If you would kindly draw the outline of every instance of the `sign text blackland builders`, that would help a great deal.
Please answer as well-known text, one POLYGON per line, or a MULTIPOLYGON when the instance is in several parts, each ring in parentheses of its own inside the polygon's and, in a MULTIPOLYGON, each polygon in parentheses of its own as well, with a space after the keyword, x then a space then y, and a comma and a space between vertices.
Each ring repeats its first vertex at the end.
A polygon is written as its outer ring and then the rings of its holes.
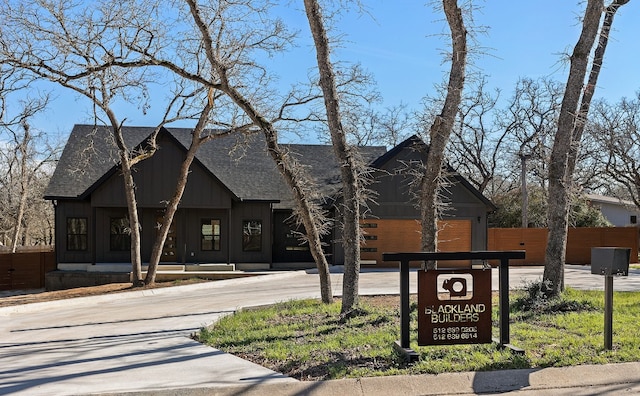
POLYGON ((473 269, 444 269, 442 270, 418 271, 418 345, 436 345, 490 343, 492 339, 491 300, 491 270, 473 269))

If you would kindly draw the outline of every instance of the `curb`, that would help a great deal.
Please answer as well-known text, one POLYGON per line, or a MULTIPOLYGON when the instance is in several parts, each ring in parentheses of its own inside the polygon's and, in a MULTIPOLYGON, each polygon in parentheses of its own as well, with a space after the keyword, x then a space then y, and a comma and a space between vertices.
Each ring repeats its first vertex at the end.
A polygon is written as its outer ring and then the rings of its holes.
POLYGON ((411 396, 426 395, 460 395, 491 394, 508 392, 540 394, 602 394, 598 388, 613 388, 603 393, 612 394, 626 392, 636 392, 640 384, 640 362, 599 365, 591 365, 551 368, 433 374, 402 376, 370 377, 324 381, 308 381, 251 384, 195 388, 159 389, 129 392, 100 394, 114 396, 118 395, 139 396, 195 396, 206 395, 227 396, 296 395, 360 395, 364 396, 401 395, 411 396), (586 393, 579 393, 586 388, 592 388, 586 393))

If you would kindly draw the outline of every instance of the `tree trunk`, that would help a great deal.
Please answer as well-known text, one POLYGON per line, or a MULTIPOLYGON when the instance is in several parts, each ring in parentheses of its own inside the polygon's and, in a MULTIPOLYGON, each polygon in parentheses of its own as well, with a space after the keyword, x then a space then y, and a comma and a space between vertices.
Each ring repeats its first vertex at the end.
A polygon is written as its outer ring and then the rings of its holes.
POLYGON ((194 139, 187 153, 185 160, 182 162, 174 194, 165 208, 160 229, 159 229, 153 245, 147 273, 144 282, 145 285, 154 285, 159 263, 161 258, 162 250, 179 204, 186 187, 189 173, 189 169, 194 159, 201 142, 194 137, 194 139))
MULTIPOLYGON (((586 87, 585 86, 574 131, 572 135, 573 144, 571 146, 571 150, 569 154, 568 171, 568 175, 573 175, 575 168, 580 146, 590 107, 601 68, 604 61, 604 56, 611 31, 612 24, 617 10, 623 5, 627 4, 630 0, 616 0, 606 8, 603 24, 598 35, 598 43, 594 53, 594 56, 586 87)), ((572 182, 572 178, 568 179, 572 182)))
POLYGON ((17 210, 13 232, 11 244, 11 252, 14 253, 17 251, 17 247, 19 244, 25 210, 27 197, 27 192, 22 189, 17 210))
POLYGON ((324 303, 331 303, 333 299, 329 266, 323 251, 321 238, 322 232, 321 227, 325 226, 324 216, 321 215, 321 209, 313 200, 312 182, 304 173, 304 169, 290 156, 280 148, 277 139, 278 135, 273 125, 262 116, 258 112, 246 99, 224 79, 220 89, 224 92, 251 118, 254 123, 263 133, 266 139, 267 147, 269 153, 288 186, 291 189, 296 207, 294 212, 305 229, 307 241, 309 245, 310 251, 318 269, 320 280, 321 298, 324 303))
POLYGON ((212 109, 212 104, 208 102, 200 115, 199 120, 192 133, 192 137, 191 144, 181 165, 174 193, 166 206, 161 225, 153 245, 148 269, 146 277, 144 281, 145 285, 154 285, 158 267, 161 258, 162 250, 179 204, 181 200, 187 185, 190 167, 200 146, 208 139, 201 137, 201 133, 204 131, 207 121, 212 109))
POLYGON ((268 151, 293 194, 296 207, 296 213, 305 230, 310 251, 318 269, 320 281, 321 297, 323 303, 328 304, 333 302, 333 296, 329 269, 329 265, 323 252, 321 238, 321 231, 318 226, 318 220, 315 215, 317 209, 313 207, 314 203, 307 197, 306 192, 307 191, 305 177, 300 175, 302 168, 289 156, 280 148, 277 142, 277 133, 268 125, 263 125, 261 128, 266 138, 268 151))
MULTIPOLYGON (((451 31, 452 45, 452 60, 447 91, 442 111, 436 118, 431 126, 429 148, 424 174, 422 178, 420 197, 421 207, 421 247, 422 251, 437 252, 438 212, 439 195, 444 161, 444 153, 461 100, 464 84, 467 53, 466 30, 460 9, 456 0, 443 0, 444 11, 451 31)), ((426 269, 436 269, 436 262, 425 262, 426 269)))
POLYGON ((325 226, 325 220, 321 213, 321 209, 313 200, 314 191, 310 190, 313 184, 300 165, 279 146, 277 139, 278 135, 273 125, 262 116, 258 112, 246 99, 224 79, 220 89, 224 92, 251 118, 254 123, 263 133, 265 137, 268 151, 288 186, 291 189, 296 207, 294 212, 297 217, 304 227, 310 251, 318 269, 320 281, 321 297, 322 301, 327 304, 333 302, 329 265, 323 252, 321 239, 322 233, 321 227, 325 226))
POLYGON ((137 203, 135 195, 135 185, 129 160, 128 152, 120 152, 121 166, 121 170, 123 175, 125 195, 127 203, 130 229, 131 235, 131 244, 130 255, 132 263, 132 280, 133 286, 138 287, 143 285, 141 265, 141 249, 140 222, 138 214, 137 203))
POLYGON ((572 145, 580 143, 573 141, 579 107, 579 103, 582 92, 590 54, 595 40, 604 6, 602 0, 588 0, 585 12, 582 31, 571 57, 570 69, 558 121, 558 129, 555 137, 549 165, 549 194, 548 217, 549 234, 546 251, 543 279, 545 294, 551 297, 559 294, 564 288, 564 263, 566 255, 566 243, 568 228, 569 197, 572 175, 567 168, 572 145))
POLYGON ((268 152, 275 162, 278 169, 292 192, 296 207, 294 211, 299 221, 304 226, 310 250, 318 268, 320 280, 321 295, 323 303, 329 303, 333 301, 328 263, 322 249, 322 228, 326 226, 325 218, 322 214, 322 209, 313 201, 314 193, 311 189, 311 180, 304 173, 304 169, 299 165, 279 147, 277 140, 278 134, 272 123, 268 121, 260 111, 229 81, 228 70, 227 66, 217 57, 211 33, 207 24, 200 12, 199 6, 195 0, 186 0, 195 23, 202 36, 204 51, 212 67, 218 75, 219 82, 209 89, 215 89, 225 94, 240 108, 263 133, 266 139, 268 152))
POLYGON ((109 108, 103 108, 111 123, 114 139, 118 148, 124 185, 125 198, 127 203, 131 239, 130 256, 132 264, 132 283, 134 287, 140 287, 144 285, 142 277, 141 247, 140 224, 138 213, 137 202, 135 194, 135 183, 133 177, 131 160, 129 156, 129 151, 125 144, 121 126, 114 114, 109 108))
POLYGON ((23 123, 24 134, 17 148, 20 156, 20 182, 20 193, 12 238, 11 245, 11 252, 15 253, 20 240, 21 230, 23 220, 25 211, 29 188, 30 178, 27 174, 28 148, 31 141, 30 129, 28 123, 23 123))
POLYGON ((20 194, 13 232, 11 244, 11 252, 15 253, 19 244, 22 226, 28 195, 28 183, 26 174, 26 151, 22 152, 21 167, 20 194))
POLYGON ((358 163, 352 148, 348 145, 342 123, 339 98, 336 86, 335 76, 330 58, 329 42, 324 25, 320 6, 316 0, 304 0, 305 8, 315 45, 321 86, 323 94, 328 123, 333 149, 341 170, 342 190, 342 208, 339 212, 343 215, 342 228, 342 243, 345 255, 344 264, 342 307, 342 315, 351 311, 358 305, 360 261, 360 241, 361 235, 359 222, 360 216, 361 190, 358 178, 358 163))

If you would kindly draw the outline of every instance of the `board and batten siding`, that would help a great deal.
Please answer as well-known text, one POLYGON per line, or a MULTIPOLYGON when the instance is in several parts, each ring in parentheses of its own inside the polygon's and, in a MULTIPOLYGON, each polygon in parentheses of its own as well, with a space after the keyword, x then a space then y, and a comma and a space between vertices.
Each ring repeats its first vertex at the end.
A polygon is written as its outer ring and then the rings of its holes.
POLYGON ((231 254, 230 261, 234 263, 271 263, 272 259, 272 223, 271 204, 262 202, 234 202, 233 210, 231 212, 231 217, 229 227, 229 243, 231 254), (243 221, 258 220, 262 222, 262 242, 260 251, 254 251, 250 252, 242 250, 243 226, 243 221))
POLYGON ((93 217, 93 210, 88 200, 59 200, 55 207, 55 220, 56 238, 55 242, 56 260, 59 263, 92 263, 94 258, 93 255, 95 232, 95 223, 93 217), (87 240, 87 250, 83 251, 67 251, 67 218, 86 218, 88 231, 87 240))
MULTIPOLYGON (((140 163, 135 166, 134 179, 137 187, 136 196, 139 207, 156 208, 163 208, 174 193, 180 166, 184 158, 184 152, 166 138, 159 141, 160 149, 150 158, 140 163)), ((226 188, 197 161, 194 161, 191 166, 186 188, 180 203, 180 208, 208 208, 227 209, 231 207, 232 196, 226 188)), ((115 172, 91 194, 91 202, 93 207, 126 207, 126 202, 122 177, 119 172, 115 172)))

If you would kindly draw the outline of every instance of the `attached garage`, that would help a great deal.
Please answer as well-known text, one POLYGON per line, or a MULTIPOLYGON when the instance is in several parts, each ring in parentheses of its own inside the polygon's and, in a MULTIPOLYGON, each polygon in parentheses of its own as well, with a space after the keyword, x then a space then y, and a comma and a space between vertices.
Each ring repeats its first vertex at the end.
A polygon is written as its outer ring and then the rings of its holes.
MULTIPOLYGON (((369 187, 373 192, 376 202, 369 205, 368 218, 361 221, 364 238, 361 247, 361 257, 364 266, 395 267, 398 263, 386 263, 382 261, 382 254, 389 252, 409 252, 420 251, 420 215, 416 199, 418 183, 414 175, 420 164, 425 163, 428 155, 428 146, 417 137, 413 136, 392 149, 373 162, 373 182, 369 187)), ((487 249, 487 214, 495 209, 494 205, 457 172, 450 168, 446 177, 447 187, 440 193, 444 209, 439 223, 438 244, 438 251, 474 251, 487 249)), ((470 265, 468 261, 455 262, 448 261, 446 267, 470 265)))
MULTIPOLYGON (((361 222, 364 238, 361 248, 361 258, 364 266, 373 265, 381 267, 397 266, 397 263, 386 263, 382 261, 382 254, 388 252, 409 252, 420 251, 420 225, 417 219, 380 219, 361 222)), ((438 246, 438 251, 472 251, 472 219, 447 219, 439 221, 438 246)), ((468 265, 468 262, 448 262, 446 267, 468 265)))

